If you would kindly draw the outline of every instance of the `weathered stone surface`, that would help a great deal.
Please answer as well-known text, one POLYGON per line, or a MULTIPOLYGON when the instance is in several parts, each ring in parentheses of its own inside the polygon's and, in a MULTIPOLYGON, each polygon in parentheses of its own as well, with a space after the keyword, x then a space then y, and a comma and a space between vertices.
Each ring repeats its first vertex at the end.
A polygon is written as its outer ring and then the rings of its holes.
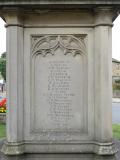
MULTIPOLYGON (((45 153, 46 155, 59 153, 58 157, 53 157, 56 159, 58 158, 66 153, 76 157, 76 154, 90 153, 104 156, 107 155, 114 155, 117 151, 112 141, 112 93, 111 54, 111 33, 112 21, 116 14, 114 14, 115 9, 112 0, 110 6, 106 5, 111 1, 103 1, 105 4, 101 7, 100 2, 95 8, 89 9, 91 7, 90 3, 98 4, 98 1, 85 1, 83 9, 75 10, 69 10, 69 4, 74 2, 73 1, 56 1, 55 10, 50 9, 49 1, 39 1, 38 9, 34 5, 27 8, 25 6, 21 8, 20 2, 15 1, 18 6, 14 7, 10 7, 9 2, 7 8, 1 5, 1 13, 6 21, 7 33, 7 77, 8 81, 7 88, 8 94, 7 131, 7 140, 2 150, 6 155, 16 155, 24 153, 45 153), (57 10, 57 3, 64 8, 66 3, 67 8, 63 10, 57 10), (47 10, 45 9, 41 10, 39 7, 43 7, 42 4, 46 4, 47 10), (14 82, 14 88, 11 87, 14 82)), ((83 3, 83 1, 74 1, 75 7, 79 3, 83 3)), ((33 2, 37 4, 38 0, 33 2)), ((55 4, 55 0, 51 2, 55 4)))
MULTIPOLYGON (((103 1, 99 0, 73 0, 75 1, 69 0, 51 0, 53 1, 47 0, 20 0, 22 1, 18 0, 1 0, 0 3, 0 5, 17 5, 15 4, 20 5, 31 5, 35 4, 44 5, 52 5, 50 4, 54 5, 52 4, 58 5, 56 4, 60 5, 62 4, 66 5, 64 4, 68 5, 70 4, 79 5, 77 4, 84 5, 100 5, 100 4, 104 5, 102 4, 107 5, 113 5, 111 6, 115 5, 120 4, 120 1, 118 0, 101 0, 103 1)), ((85 6, 88 7, 90 6, 85 6)))
MULTIPOLYGON (((120 158, 119 154, 118 152, 117 156, 108 156, 102 157, 104 156, 99 156, 92 154, 27 154, 16 156, 5 156, 4 154, 0 152, 0 159, 3 160, 30 160, 28 159, 33 160, 44 160, 42 159, 47 160, 74 160, 72 159, 77 160, 119 160, 120 158)), ((0 141, 0 149, 1 149, 3 142, 4 141, 0 141)), ((116 141, 116 145, 117 143, 119 148, 120 146, 119 141, 116 141)))

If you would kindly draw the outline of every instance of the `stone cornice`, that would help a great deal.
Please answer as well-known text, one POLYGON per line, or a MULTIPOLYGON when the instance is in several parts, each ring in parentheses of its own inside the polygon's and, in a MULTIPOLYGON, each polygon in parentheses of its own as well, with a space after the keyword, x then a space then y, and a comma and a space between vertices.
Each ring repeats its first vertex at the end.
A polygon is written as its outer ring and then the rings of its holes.
POLYGON ((49 0, 0 0, 0 7, 7 6, 30 6, 34 7, 49 8, 47 7, 52 8, 93 8, 94 6, 105 5, 103 6, 108 5, 110 6, 110 5, 120 8, 120 0, 51 0, 53 1, 49 0))
POLYGON ((106 6, 113 7, 113 9, 115 12, 114 16, 113 17, 113 21, 117 16, 116 12, 120 12, 120 0, 0 0, 0 11, 3 12, 10 9, 11 10, 13 9, 11 8, 18 7, 21 13, 21 8, 25 14, 26 11, 27 13, 30 12, 35 13, 37 9, 38 10, 43 10, 48 9, 52 10, 57 9, 67 10, 72 9, 92 9, 98 7, 106 6), (8 6, 9 9, 7 9, 8 6))
POLYGON ((71 0, 51 0, 53 1, 47 0, 1 0, 0 3, 0 5, 37 5, 35 4, 45 5, 56 4, 54 5, 61 4, 65 4, 63 5, 68 4, 74 4, 89 5, 116 5, 120 4, 120 0, 73 0, 75 1, 71 0))
POLYGON ((87 9, 87 12, 92 12, 89 14, 93 14, 96 15, 97 19, 97 20, 94 25, 94 26, 103 25, 111 25, 112 27, 112 23, 111 18, 114 22, 114 20, 118 15, 120 12, 120 0, 100 0, 102 1, 94 0, 52 0, 53 1, 47 0, 25 0, 27 1, 19 0, 4 0, 0 1, 0 16, 3 17, 6 21, 8 26, 9 25, 24 25, 22 24, 20 19, 22 19, 23 22, 23 18, 25 15, 34 14, 41 14, 49 12, 61 11, 60 12, 65 11, 63 12, 69 11, 73 11, 73 8, 76 13, 79 12, 85 12, 87 9), (106 14, 108 15, 109 13, 110 19, 106 22, 103 21, 105 20, 98 21, 100 18, 101 20, 100 15, 102 15, 102 13, 106 15, 106 14), (17 15, 18 17, 16 21, 12 18, 13 19, 15 23, 11 22, 8 22, 7 19, 11 19, 8 17, 14 17, 12 16, 17 15), (19 18, 20 22, 21 23, 16 23, 18 20, 19 18))

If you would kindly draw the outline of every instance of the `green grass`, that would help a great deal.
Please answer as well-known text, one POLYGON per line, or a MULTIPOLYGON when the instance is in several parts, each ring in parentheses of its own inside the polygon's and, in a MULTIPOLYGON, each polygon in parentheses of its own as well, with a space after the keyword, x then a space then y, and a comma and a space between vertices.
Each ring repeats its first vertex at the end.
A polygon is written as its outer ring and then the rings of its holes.
POLYGON ((112 125, 113 129, 113 136, 115 139, 119 139, 120 141, 120 124, 114 124, 112 125))
POLYGON ((0 123, 0 139, 5 137, 6 135, 6 125, 2 123, 0 123))

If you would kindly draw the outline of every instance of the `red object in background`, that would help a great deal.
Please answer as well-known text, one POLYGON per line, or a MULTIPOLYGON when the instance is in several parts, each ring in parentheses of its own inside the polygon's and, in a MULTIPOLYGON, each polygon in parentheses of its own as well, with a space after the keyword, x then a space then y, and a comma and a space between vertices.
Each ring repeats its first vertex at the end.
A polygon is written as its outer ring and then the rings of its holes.
POLYGON ((2 107, 6 108, 6 98, 5 98, 1 100, 0 103, 0 107, 2 107))
POLYGON ((0 113, 6 113, 6 98, 5 98, 1 100, 0 103, 0 113))

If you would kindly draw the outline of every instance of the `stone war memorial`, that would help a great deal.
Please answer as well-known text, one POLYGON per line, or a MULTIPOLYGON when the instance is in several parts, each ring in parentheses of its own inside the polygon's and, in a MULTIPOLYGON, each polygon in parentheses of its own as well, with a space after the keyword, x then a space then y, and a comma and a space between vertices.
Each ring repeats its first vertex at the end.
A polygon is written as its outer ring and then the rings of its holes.
POLYGON ((96 156, 106 160, 107 158, 111 160, 117 151, 112 139, 112 55, 111 51, 112 45, 112 30, 113 22, 119 13, 120 5, 120 0, 34 0, 0 0, 0 15, 6 23, 7 35, 7 103, 8 107, 7 116, 7 137, 2 148, 2 152, 6 155, 12 156, 16 155, 35 154, 39 154, 39 160, 62 160, 60 159, 71 160, 97 160, 96 156))

